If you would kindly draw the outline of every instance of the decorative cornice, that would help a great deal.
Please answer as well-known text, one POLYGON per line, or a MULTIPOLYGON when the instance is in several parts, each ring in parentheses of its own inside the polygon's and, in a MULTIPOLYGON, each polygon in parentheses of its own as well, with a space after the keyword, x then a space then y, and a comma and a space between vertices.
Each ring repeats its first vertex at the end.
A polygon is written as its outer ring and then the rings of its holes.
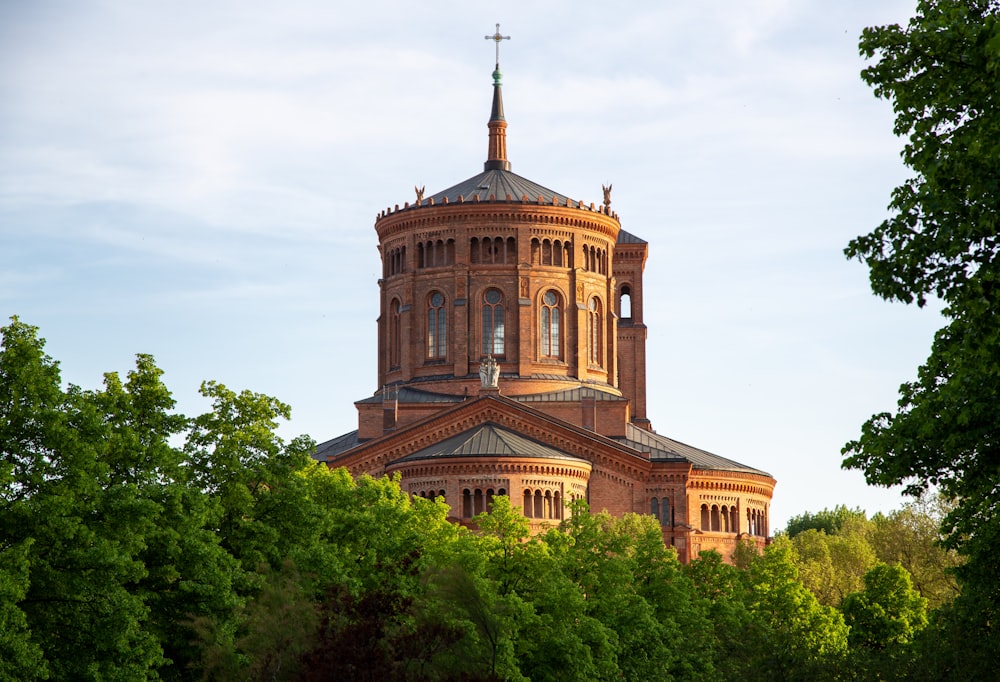
POLYGON ((501 201, 469 202, 433 205, 424 200, 421 204, 406 204, 402 210, 397 206, 395 211, 388 209, 376 218, 375 226, 380 242, 403 231, 455 224, 470 223, 477 226, 485 218, 498 223, 528 223, 547 224, 578 229, 590 229, 616 240, 621 227, 616 214, 606 214, 592 204, 587 209, 582 201, 578 203, 567 200, 567 206, 531 200, 524 196, 520 201, 509 199, 501 201))

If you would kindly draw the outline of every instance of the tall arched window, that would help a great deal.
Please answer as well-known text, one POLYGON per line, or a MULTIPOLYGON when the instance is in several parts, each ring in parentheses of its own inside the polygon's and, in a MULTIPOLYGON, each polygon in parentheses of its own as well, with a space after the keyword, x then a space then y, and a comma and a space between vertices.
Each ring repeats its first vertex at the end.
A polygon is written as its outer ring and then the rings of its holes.
POLYGON ((505 352, 505 322, 504 299, 502 293, 496 289, 489 289, 483 294, 482 305, 482 355, 502 356, 505 352))
POLYGON ((447 339, 446 313, 444 295, 435 291, 428 300, 427 324, 427 358, 438 359, 446 357, 447 339))
POLYGON ((401 307, 399 299, 394 299, 390 305, 389 324, 389 363, 391 368, 398 368, 401 364, 401 328, 400 313, 401 307))
POLYGON ((542 357, 555 358, 560 357, 561 350, 560 335, 560 310, 559 306, 560 298, 556 292, 549 290, 543 295, 541 308, 540 331, 541 338, 540 348, 542 357))
POLYGON ((589 363, 595 365, 602 366, 602 346, 601 342, 603 334, 601 307, 600 301, 595 297, 590 299, 588 314, 588 329, 589 363))

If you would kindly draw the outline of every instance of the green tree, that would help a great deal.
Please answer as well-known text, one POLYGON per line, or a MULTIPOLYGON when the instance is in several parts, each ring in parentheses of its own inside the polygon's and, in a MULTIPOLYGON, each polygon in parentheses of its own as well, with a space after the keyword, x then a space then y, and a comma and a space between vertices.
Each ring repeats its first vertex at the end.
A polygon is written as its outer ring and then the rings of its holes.
POLYGON ((309 455, 315 443, 304 436, 287 443, 276 434, 279 419, 290 419, 291 408, 275 398, 245 390, 237 393, 216 382, 203 382, 201 394, 212 400, 212 410, 193 419, 184 447, 187 462, 191 469, 192 485, 213 500, 208 523, 217 532, 221 546, 236 559, 242 568, 234 578, 241 593, 253 595, 260 585, 259 566, 278 569, 309 528, 299 523, 306 488, 296 472, 314 464, 309 455))
POLYGON ((779 539, 753 560, 742 576, 747 593, 745 600, 750 622, 745 673, 753 679, 815 680, 836 679, 842 669, 847 649, 847 628, 839 612, 818 602, 812 593, 799 581, 792 548, 786 540, 779 539))
POLYGON ((751 630, 751 615, 747 607, 746 592, 743 580, 745 575, 744 570, 725 562, 717 551, 701 552, 697 558, 683 567, 684 575, 690 579, 694 589, 694 597, 691 602, 692 606, 703 614, 710 626, 710 633, 702 639, 703 657, 711 661, 720 679, 753 679, 748 657, 753 653, 757 643, 749 640, 748 634, 751 630))
POLYGON ((933 484, 957 504, 942 523, 946 543, 969 558, 958 570, 967 604, 958 609, 968 613, 978 612, 982 630, 966 642, 984 661, 1000 659, 1000 582, 995 580, 994 552, 1000 540, 1000 401, 996 400, 1000 381, 1000 172, 1000 6, 996 0, 921 0, 907 27, 892 25, 865 29, 860 42, 861 54, 875 61, 861 73, 876 95, 893 102, 896 134, 908 137, 902 160, 915 174, 891 194, 890 217, 869 234, 853 239, 845 253, 868 264, 873 292, 884 298, 922 305, 933 295, 942 301, 946 324, 935 336, 929 358, 918 370, 916 380, 902 385, 896 413, 875 414, 862 428, 861 437, 845 446, 845 467, 863 469, 869 482, 880 485, 908 484, 909 493, 918 494, 933 484))
POLYGON ((832 510, 826 509, 815 513, 807 512, 793 517, 788 521, 785 532, 789 537, 793 538, 800 533, 811 529, 823 531, 827 535, 833 535, 839 532, 846 524, 859 521, 863 522, 867 520, 867 514, 859 508, 850 509, 843 505, 839 505, 832 510))
POLYGON ((27 680, 44 679, 48 677, 48 669, 41 647, 32 640, 26 616, 19 604, 27 595, 29 582, 29 567, 28 552, 30 540, 12 546, 4 542, 0 549, 0 680, 27 680))
POLYGON ((940 496, 927 494, 887 514, 876 514, 872 519, 871 543, 880 561, 888 564, 899 563, 910 575, 914 586, 923 597, 927 598, 929 610, 937 609, 955 599, 959 592, 955 571, 961 563, 961 558, 954 550, 942 547, 941 522, 950 507, 940 496))
POLYGON ((841 608, 850 630, 848 639, 852 649, 852 663, 865 679, 907 679, 911 677, 915 652, 911 644, 927 624, 926 600, 913 588, 908 572, 898 564, 891 565, 880 563, 864 575, 864 590, 849 595, 845 598, 841 608))
POLYGON ((795 560, 801 582, 812 591, 822 605, 838 608, 847 595, 862 588, 864 575, 877 562, 876 553, 866 538, 864 530, 868 524, 867 520, 862 524, 853 522, 854 532, 847 532, 842 528, 840 532, 831 534, 815 529, 810 529, 791 537, 791 543, 795 551, 795 560))
POLYGON ((584 598, 584 613, 608 633, 603 636, 598 628, 593 629, 596 644, 591 644, 595 660, 604 677, 611 676, 614 669, 627 679, 647 679, 659 675, 703 671, 705 666, 676 644, 684 638, 679 621, 684 611, 679 604, 666 603, 671 596, 683 599, 686 595, 666 581, 682 582, 675 556, 664 547, 661 528, 653 517, 630 514, 615 518, 606 512, 591 514, 581 500, 572 506, 572 514, 561 525, 544 536, 544 542, 551 548, 562 573, 570 579, 584 598))
POLYGON ((16 320, 3 329, 3 346, 0 356, 0 448, 4 459, 4 475, 10 479, 0 511, 0 534, 6 547, 19 547, 26 551, 19 564, 28 566, 28 587, 18 603, 27 620, 33 643, 43 651, 49 674, 58 679, 144 679, 155 676, 155 670, 166 663, 157 637, 148 629, 150 610, 136 586, 148 575, 140 556, 146 535, 155 527, 157 506, 143 497, 137 484, 123 476, 124 467, 117 467, 113 417, 105 412, 100 398, 73 386, 62 392, 57 364, 43 352, 44 343, 35 329, 16 320))
POLYGON ((927 625, 926 600, 914 590, 908 572, 898 564, 892 565, 879 563, 864 575, 864 590, 847 595, 841 609, 850 628, 849 640, 852 646, 860 646, 879 651, 900 644, 906 644, 912 641, 916 633, 927 625))

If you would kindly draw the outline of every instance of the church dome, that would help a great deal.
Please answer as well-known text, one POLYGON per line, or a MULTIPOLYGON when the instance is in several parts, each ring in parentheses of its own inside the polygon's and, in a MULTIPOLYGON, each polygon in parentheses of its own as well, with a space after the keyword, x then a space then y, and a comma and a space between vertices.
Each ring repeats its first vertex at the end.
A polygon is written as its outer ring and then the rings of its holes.
POLYGON ((450 203, 497 200, 506 200, 529 201, 541 204, 556 204, 562 206, 573 203, 570 198, 507 170, 491 169, 483 172, 438 193, 428 198, 427 205, 434 205, 450 203))

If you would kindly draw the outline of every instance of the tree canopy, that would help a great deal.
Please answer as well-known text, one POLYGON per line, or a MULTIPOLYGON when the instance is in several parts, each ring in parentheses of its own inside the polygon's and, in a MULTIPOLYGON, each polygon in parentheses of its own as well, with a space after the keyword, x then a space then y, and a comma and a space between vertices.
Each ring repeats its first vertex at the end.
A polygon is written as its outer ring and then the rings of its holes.
POLYGON ((672 679, 696 680, 851 679, 862 668, 889 680, 921 669, 918 655, 925 649, 944 661, 936 638, 955 643, 958 634, 941 623, 966 622, 970 612, 945 600, 926 626, 923 590, 938 587, 942 561, 914 561, 930 544, 927 505, 872 519, 844 507, 797 516, 797 535, 780 537, 760 554, 752 543, 738 546, 733 565, 709 551, 683 567, 652 515, 592 513, 581 500, 572 504, 563 522, 531 537, 526 518, 507 496, 497 496, 472 530, 449 523, 445 501, 410 498, 394 479, 352 475, 313 462, 308 437, 285 442, 274 430, 291 409, 276 399, 206 381, 200 390, 212 405, 196 418, 179 415, 154 359, 142 354, 124 378, 109 372, 99 391, 61 386, 58 363, 46 355, 38 330, 15 319, 0 333, 0 679, 300 680, 345 679, 453 680, 672 679))
POLYGON ((895 114, 895 134, 908 138, 901 157, 914 175, 891 193, 890 217, 870 233, 852 240, 845 253, 868 264, 873 292, 884 298, 924 306, 931 296, 941 300, 946 325, 936 333, 927 361, 917 370, 917 378, 901 386, 897 410, 874 415, 862 428, 861 436, 845 446, 845 466, 864 470, 869 483, 881 485, 907 484, 909 493, 918 494, 933 485, 956 504, 943 520, 944 541, 969 559, 958 571, 964 582, 966 605, 978 614, 986 635, 974 637, 977 651, 988 651, 983 660, 1000 655, 1000 637, 996 625, 1000 612, 1000 584, 995 580, 994 553, 1000 542, 1000 383, 1000 4, 994 0, 921 0, 907 26, 891 25, 865 29, 859 46, 863 56, 873 61, 861 74, 877 96, 891 101, 895 114))

